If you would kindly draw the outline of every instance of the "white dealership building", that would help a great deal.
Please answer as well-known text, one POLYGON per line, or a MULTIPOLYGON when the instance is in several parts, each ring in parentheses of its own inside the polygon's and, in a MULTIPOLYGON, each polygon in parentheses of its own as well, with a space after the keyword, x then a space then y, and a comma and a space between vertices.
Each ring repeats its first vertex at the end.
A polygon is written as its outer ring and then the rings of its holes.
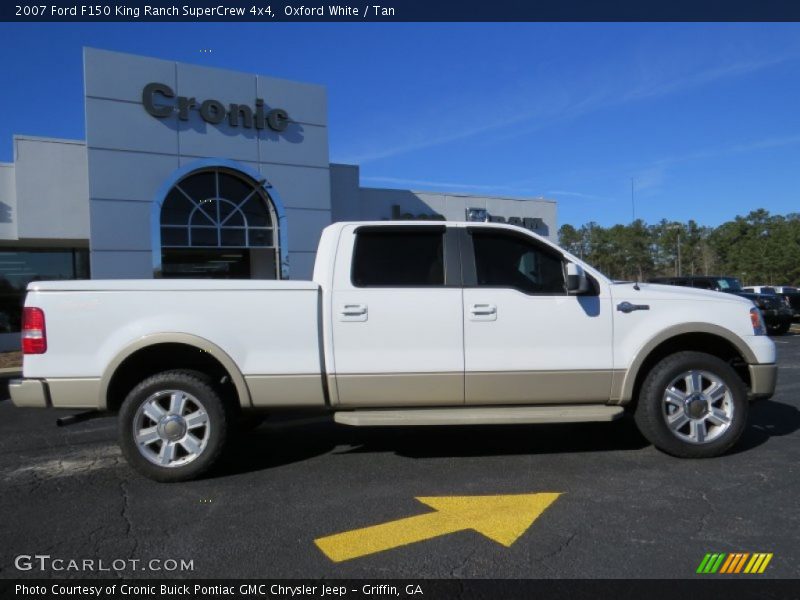
POLYGON ((88 48, 84 50, 85 141, 14 136, 14 163, 0 163, 0 349, 16 344, 20 304, 25 286, 31 280, 77 278, 221 277, 233 278, 310 278, 320 230, 334 221, 409 218, 514 222, 553 239, 556 233, 556 204, 552 201, 361 187, 358 165, 330 164, 326 88, 319 85, 88 48))

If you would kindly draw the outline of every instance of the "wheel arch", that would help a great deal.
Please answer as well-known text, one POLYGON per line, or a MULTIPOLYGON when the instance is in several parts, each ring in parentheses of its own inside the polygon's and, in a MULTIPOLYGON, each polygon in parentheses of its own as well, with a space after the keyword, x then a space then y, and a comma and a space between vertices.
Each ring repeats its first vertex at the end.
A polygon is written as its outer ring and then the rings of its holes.
MULTIPOLYGON (((233 359, 223 350, 209 340, 195 335, 183 333, 160 333, 143 336, 127 346, 116 355, 106 368, 100 380, 99 403, 100 410, 117 410, 123 399, 109 398, 119 380, 119 376, 125 372, 125 367, 138 357, 147 352, 178 346, 188 349, 193 349, 207 354, 207 360, 214 362, 228 375, 235 390, 239 406, 245 408, 252 406, 250 393, 245 380, 233 359)), ((176 367, 165 361, 164 371, 176 367)))
POLYGON ((645 343, 637 353, 630 367, 626 370, 622 379, 617 382, 614 397, 619 404, 634 404, 643 381, 652 366, 668 355, 680 351, 698 351, 711 354, 731 363, 748 388, 750 387, 750 375, 746 365, 759 362, 754 353, 735 333, 721 326, 701 322, 675 325, 660 332, 645 343))

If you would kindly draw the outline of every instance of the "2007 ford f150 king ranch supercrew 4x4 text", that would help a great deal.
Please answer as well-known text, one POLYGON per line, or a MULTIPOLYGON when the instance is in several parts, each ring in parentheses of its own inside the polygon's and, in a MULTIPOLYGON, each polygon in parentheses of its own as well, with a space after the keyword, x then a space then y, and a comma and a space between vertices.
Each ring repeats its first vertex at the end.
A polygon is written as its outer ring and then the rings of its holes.
POLYGON ((119 440, 126 459, 143 474, 162 482, 194 478, 212 466, 248 412, 306 408, 332 412, 337 422, 354 426, 548 423, 615 420, 629 410, 646 438, 666 453, 682 457, 718 456, 736 442, 746 425, 749 400, 772 396, 776 384, 775 346, 767 336, 759 310, 749 300, 716 292, 661 285, 612 282, 590 266, 529 231, 511 225, 444 222, 365 222, 332 224, 322 233, 312 281, 186 280, 131 280, 39 282, 29 284, 23 316, 24 378, 10 382, 12 401, 18 406, 70 408, 119 413, 119 440))

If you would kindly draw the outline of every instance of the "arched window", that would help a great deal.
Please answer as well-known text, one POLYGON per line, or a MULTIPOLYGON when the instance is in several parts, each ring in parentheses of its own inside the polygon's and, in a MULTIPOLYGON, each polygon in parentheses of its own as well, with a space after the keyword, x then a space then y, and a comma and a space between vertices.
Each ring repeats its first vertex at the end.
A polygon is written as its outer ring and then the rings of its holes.
POLYGON ((192 172, 174 185, 165 198, 160 210, 161 267, 160 277, 235 278, 278 278, 279 255, 276 214, 270 198, 260 183, 232 169, 224 168, 210 168, 192 172))
POLYGON ((166 197, 161 209, 161 245, 165 248, 212 247, 225 248, 266 248, 274 246, 273 216, 269 200, 260 185, 222 169, 213 169, 193 173, 176 184, 166 197))

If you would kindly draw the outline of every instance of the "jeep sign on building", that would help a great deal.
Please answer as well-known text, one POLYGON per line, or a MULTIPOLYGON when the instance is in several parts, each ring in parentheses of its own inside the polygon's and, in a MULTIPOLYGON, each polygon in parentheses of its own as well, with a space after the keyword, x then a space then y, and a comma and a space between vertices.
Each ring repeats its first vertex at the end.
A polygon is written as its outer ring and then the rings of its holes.
POLYGON ((499 221, 515 223, 552 238, 556 232, 556 204, 551 201, 360 187, 358 166, 329 163, 326 89, 318 85, 88 48, 84 52, 86 141, 35 138, 23 135, 14 136, 14 163, 0 165, 0 347, 17 344, 21 299, 27 282, 37 279, 187 277, 268 278, 310 278, 319 234, 326 225, 339 220, 427 219, 499 221))

